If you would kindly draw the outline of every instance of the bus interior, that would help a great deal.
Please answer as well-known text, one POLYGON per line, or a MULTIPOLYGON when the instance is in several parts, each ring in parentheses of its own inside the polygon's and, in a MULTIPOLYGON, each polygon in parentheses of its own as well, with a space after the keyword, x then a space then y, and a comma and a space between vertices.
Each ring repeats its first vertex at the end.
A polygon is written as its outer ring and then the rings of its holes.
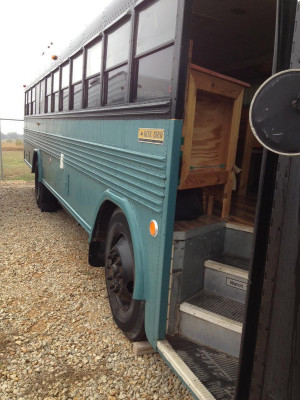
POLYGON ((184 133, 183 156, 179 190, 201 187, 204 195, 204 213, 218 215, 236 222, 253 225, 262 153, 262 147, 254 137, 249 125, 249 109, 251 101, 257 89, 272 73, 275 31, 276 1, 270 0, 246 2, 212 0, 214 1, 198 0, 194 2, 191 33, 190 68, 189 84, 192 79, 196 90, 196 98, 188 102, 189 83, 186 95, 187 99, 185 109, 185 125, 193 112, 190 124, 184 133), (233 177, 232 200, 226 200, 226 210, 220 214, 226 196, 231 198, 231 194, 222 192, 220 181, 227 183, 233 177), (240 110, 234 110, 234 103, 240 91, 235 85, 240 86, 242 93, 242 104, 240 110), (231 169, 232 176, 225 177, 218 172, 231 169), (192 176, 184 183, 187 177, 182 175, 188 167, 192 176), (218 92, 213 90, 213 85, 222 86, 218 92), (185 145, 190 146, 189 152, 185 154, 185 145), (197 183, 197 170, 202 173, 197 183), (230 166, 226 165, 228 158, 232 159, 230 166), (232 128, 232 117, 236 126, 232 128), (237 94, 230 93, 237 90, 237 94), (218 183, 214 186, 214 179, 218 183), (203 69, 207 70, 205 76, 203 69), (234 132, 228 132, 231 128, 234 132))
MULTIPOLYGON (((197 397, 202 398, 233 399, 237 376, 242 332, 246 308, 245 304, 250 268, 253 230, 263 149, 252 133, 249 123, 249 107, 256 90, 272 73, 276 15, 276 0, 247 1, 227 0, 195 0, 193 7, 189 60, 189 71, 186 90, 181 160, 172 251, 167 332, 168 342, 200 382, 198 387, 191 381, 190 386, 197 397)), ((161 351, 168 360, 167 350, 162 347, 161 351)))

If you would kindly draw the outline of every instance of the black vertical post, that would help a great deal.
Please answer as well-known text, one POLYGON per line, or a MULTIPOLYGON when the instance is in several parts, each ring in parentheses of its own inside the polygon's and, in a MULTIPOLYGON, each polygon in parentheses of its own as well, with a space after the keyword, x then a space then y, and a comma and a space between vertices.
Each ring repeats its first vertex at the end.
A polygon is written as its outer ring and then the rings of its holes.
MULTIPOLYGON (((294 212, 300 205, 300 198, 293 204, 291 200, 291 190, 298 190, 300 181, 292 164, 300 162, 286 157, 273 154, 265 150, 262 169, 255 230, 250 285, 248 295, 247 312, 242 341, 239 379, 236 392, 236 399, 265 400, 296 400, 300 397, 287 397, 288 381, 279 379, 276 395, 271 394, 270 389, 274 383, 271 378, 275 368, 281 373, 281 362, 275 363, 281 359, 276 353, 276 345, 278 350, 285 348, 281 344, 283 330, 276 328, 277 316, 294 312, 293 301, 294 292, 290 286, 298 284, 293 277, 289 283, 280 281, 284 268, 284 258, 288 256, 286 241, 292 244, 295 253, 299 251, 299 244, 300 232, 297 226, 298 218, 294 214, 291 221, 290 207, 295 207, 294 212), (279 305, 281 298, 283 305, 276 310, 279 305), (293 227, 287 228, 292 221, 293 227)), ((274 73, 290 68, 290 64, 294 30, 296 0, 278 0, 276 48, 274 54, 274 73)), ((293 261, 288 273, 296 269, 297 255, 293 254, 293 261)), ((291 377, 295 371, 291 370, 286 376, 291 377)), ((290 342, 290 330, 285 338, 290 342)))

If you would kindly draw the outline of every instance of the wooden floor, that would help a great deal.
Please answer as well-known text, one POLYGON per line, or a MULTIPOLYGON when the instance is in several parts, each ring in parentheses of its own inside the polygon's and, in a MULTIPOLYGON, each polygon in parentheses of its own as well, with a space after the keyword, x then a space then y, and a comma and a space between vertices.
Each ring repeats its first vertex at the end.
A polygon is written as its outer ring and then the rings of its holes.
POLYGON ((245 196, 238 196, 237 193, 233 193, 232 198, 231 206, 231 210, 230 215, 231 213, 230 221, 244 224, 252 226, 254 225, 256 208, 257 198, 257 194, 249 194, 245 196))
MULTIPOLYGON (((256 209, 257 198, 257 194, 248 194, 245 196, 239 196, 234 191, 232 194, 230 214, 228 221, 241 224, 246 225, 253 227, 254 226, 256 209)), ((213 215, 217 216, 217 217, 221 218, 221 202, 214 202, 213 215)))
MULTIPOLYGON (((230 218, 226 221, 245 225, 252 227, 254 226, 256 209, 257 198, 257 194, 248 194, 245 196, 238 196, 237 193, 233 193, 231 203, 230 218)), ((207 225, 215 223, 222 221, 221 216, 221 202, 214 202, 213 215, 202 215, 198 218, 194 220, 175 221, 174 231, 186 232, 197 228, 201 226, 207 225)))
POLYGON ((174 231, 185 232, 207 225, 214 224, 220 222, 221 220, 219 217, 206 215, 201 216, 195 220, 187 221, 175 221, 174 227, 174 231))

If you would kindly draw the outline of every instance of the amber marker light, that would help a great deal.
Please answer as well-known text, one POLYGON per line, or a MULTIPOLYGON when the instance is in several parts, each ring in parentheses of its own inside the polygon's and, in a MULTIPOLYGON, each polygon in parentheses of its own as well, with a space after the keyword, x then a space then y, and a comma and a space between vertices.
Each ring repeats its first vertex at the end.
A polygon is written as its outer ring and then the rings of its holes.
POLYGON ((149 230, 152 237, 157 237, 158 233, 158 225, 156 221, 155 220, 151 220, 149 227, 149 230))

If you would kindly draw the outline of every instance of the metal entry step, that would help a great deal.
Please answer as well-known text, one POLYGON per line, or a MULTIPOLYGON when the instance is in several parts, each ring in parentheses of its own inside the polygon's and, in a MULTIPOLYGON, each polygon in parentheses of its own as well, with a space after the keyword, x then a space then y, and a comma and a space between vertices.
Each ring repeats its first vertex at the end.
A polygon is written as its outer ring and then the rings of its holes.
POLYGON ((232 400, 234 396, 235 386, 238 370, 238 359, 216 350, 210 348, 206 346, 197 344, 179 335, 166 338, 170 344, 180 358, 198 379, 211 394, 213 399, 220 400, 232 400))
POLYGON ((179 334, 189 339, 227 353, 238 358, 240 348, 242 325, 244 314, 244 305, 236 301, 222 297, 206 291, 202 291, 188 301, 180 304, 179 334))
POLYGON ((204 279, 203 288, 224 297, 243 303, 245 303, 249 274, 249 268, 250 264, 249 259, 230 255, 228 254, 223 254, 222 256, 212 257, 204 262, 204 279))
POLYGON ((226 253, 222 253, 224 254, 218 256, 214 256, 210 258, 211 260, 216 262, 222 264, 234 267, 235 268, 241 269, 245 271, 249 271, 250 269, 250 259, 245 257, 242 257, 226 253))
POLYGON ((240 303, 214 294, 203 290, 195 296, 190 299, 186 302, 192 305, 206 310, 209 312, 217 314, 221 316, 235 321, 243 324, 244 314, 244 305, 240 303))

